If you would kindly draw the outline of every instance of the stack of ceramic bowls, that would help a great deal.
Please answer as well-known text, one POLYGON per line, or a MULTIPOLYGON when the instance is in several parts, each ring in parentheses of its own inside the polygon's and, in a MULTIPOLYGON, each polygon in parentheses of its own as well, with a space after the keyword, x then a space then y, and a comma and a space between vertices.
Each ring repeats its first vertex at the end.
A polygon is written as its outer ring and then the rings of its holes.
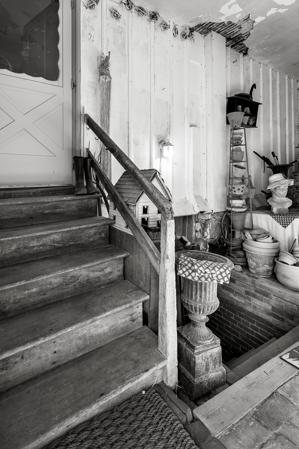
POLYGON ((278 259, 281 262, 288 265, 294 265, 298 262, 297 261, 296 257, 289 252, 285 251, 280 251, 278 259))

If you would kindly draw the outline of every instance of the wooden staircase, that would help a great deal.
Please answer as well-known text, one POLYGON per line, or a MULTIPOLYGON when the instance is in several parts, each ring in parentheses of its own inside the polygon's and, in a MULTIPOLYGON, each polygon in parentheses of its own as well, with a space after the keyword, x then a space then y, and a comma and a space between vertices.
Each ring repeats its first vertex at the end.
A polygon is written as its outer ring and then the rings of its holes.
POLYGON ((158 350, 157 337, 146 327, 142 325, 142 306, 149 296, 123 277, 124 260, 129 254, 109 244, 109 219, 97 216, 97 196, 74 197, 70 191, 55 189, 51 190, 29 190, 26 197, 24 191, 0 192, 0 415, 0 449, 39 448, 74 426, 142 389, 162 380, 165 370, 166 360, 158 350))

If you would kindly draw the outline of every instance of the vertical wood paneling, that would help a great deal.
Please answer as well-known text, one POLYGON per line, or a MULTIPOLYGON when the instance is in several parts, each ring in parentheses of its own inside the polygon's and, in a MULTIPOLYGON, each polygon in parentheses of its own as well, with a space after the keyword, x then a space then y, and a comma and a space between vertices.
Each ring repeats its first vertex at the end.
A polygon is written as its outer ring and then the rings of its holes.
POLYGON ((286 163, 286 108, 286 91, 285 74, 281 73, 279 79, 279 93, 280 115, 280 162, 282 163, 286 163))
MULTIPOLYGON (((198 50, 203 39, 199 35, 194 38, 198 41, 198 45, 189 46, 187 71, 188 81, 187 108, 187 115, 190 147, 186 150, 191 153, 185 156, 193 160, 193 164, 188 164, 189 171, 187 175, 189 180, 189 193, 190 197, 201 193, 200 189, 201 187, 199 179, 200 175, 202 172, 201 165, 200 138, 199 128, 200 124, 200 110, 199 105, 202 100, 200 96, 200 89, 202 73, 202 68, 200 62, 201 53, 198 50)), ((206 164, 204 168, 206 169, 206 164)))
MULTIPOLYGON (((84 10, 82 22, 82 51, 83 55, 82 76, 82 91, 83 103, 87 111, 97 119, 99 99, 97 92, 98 75, 97 62, 101 51, 111 51, 112 90, 111 95, 111 136, 140 168, 154 167, 160 170, 173 194, 174 203, 179 205, 182 211, 187 204, 191 214, 195 196, 207 197, 209 208, 217 211, 225 209, 228 160, 229 128, 225 124, 225 111, 226 95, 233 95, 239 92, 248 92, 253 82, 258 85, 253 98, 261 103, 257 129, 247 129, 249 168, 258 192, 265 187, 271 171, 267 169, 263 173, 263 162, 253 154, 254 150, 269 157, 272 150, 277 153, 282 163, 288 160, 293 160, 295 151, 294 146, 299 143, 298 126, 298 100, 297 81, 249 57, 245 57, 230 48, 226 49, 224 38, 214 33, 204 37, 196 34, 194 42, 172 37, 172 30, 161 31, 158 24, 150 23, 147 19, 127 10, 115 0, 102 0, 99 7, 92 12, 84 10), (166 158, 162 158, 157 140, 168 137, 175 146, 166 158), (112 19, 109 10, 113 6, 121 12, 120 20, 112 19)), ((113 182, 120 176, 122 169, 113 161, 113 182)))
MULTIPOLYGON (((263 147, 262 142, 261 126, 262 120, 262 109, 260 105, 259 110, 259 116, 257 125, 258 129, 248 129, 247 136, 250 136, 250 142, 249 153, 251 154, 252 160, 251 172, 253 183, 258 192, 261 188, 263 173, 263 164, 261 160, 252 152, 256 150, 259 154, 263 152, 262 147, 263 147)), ((257 102, 262 102, 262 87, 260 83, 260 64, 256 61, 252 60, 252 83, 255 83, 257 88, 254 92, 253 97, 257 102)))
MULTIPOLYGON (((253 79, 253 62, 251 58, 245 57, 247 58, 243 58, 244 85, 244 87, 243 91, 245 92, 249 92, 252 85, 255 81, 255 79, 253 79)), ((254 132, 247 132, 248 157, 248 161, 249 173, 253 175, 256 156, 254 155, 252 150, 254 141, 254 132)), ((254 91, 254 99, 257 96, 256 91, 254 91)), ((254 181, 253 177, 252 180, 254 181)))
POLYGON ((194 166, 198 173, 194 175, 195 184, 194 182, 195 195, 201 195, 205 200, 207 197, 207 144, 206 113, 206 78, 205 55, 205 51, 204 38, 200 36, 198 54, 198 60, 200 65, 198 93, 199 93, 199 119, 198 128, 196 129, 198 146, 195 152, 194 166))
POLYGON ((290 139, 289 130, 289 105, 290 101, 289 96, 289 82, 288 77, 289 76, 285 75, 285 103, 286 111, 285 109, 286 125, 286 133, 285 146, 286 160, 287 164, 290 160, 290 152, 289 143, 290 139))
POLYGON ((251 58, 238 55, 235 51, 227 49, 227 74, 229 81, 227 84, 228 93, 233 95, 241 91, 242 83, 244 83, 244 91, 247 92, 254 81, 257 85, 257 90, 253 92, 254 100, 262 103, 259 110, 258 129, 248 129, 247 133, 249 168, 253 178, 254 184, 258 192, 267 186, 268 177, 273 172, 269 169, 263 170, 263 162, 253 154, 253 150, 272 159, 271 152, 274 151, 278 156, 281 163, 292 160, 295 149, 295 124, 297 96, 297 91, 295 95, 293 85, 297 81, 283 73, 278 72, 268 65, 259 62, 251 58), (239 60, 243 57, 243 63, 239 60))
POLYGON ((226 64, 226 52, 225 39, 221 36, 215 33, 210 33, 205 39, 206 79, 206 90, 207 100, 206 115, 207 137, 207 191, 208 201, 214 210, 223 210, 225 206, 226 198, 227 170, 228 160, 225 119, 226 115, 226 74, 223 70, 226 64))
MULTIPOLYGON (((261 109, 262 113, 260 119, 261 143, 261 153, 267 157, 271 160, 272 159, 271 154, 272 149, 271 144, 271 132, 270 130, 272 125, 271 120, 270 111, 271 105, 269 89, 270 79, 269 72, 269 68, 263 64, 260 64, 260 83, 262 86, 262 90, 263 106, 261 109)), ((263 180, 261 187, 265 187, 263 180)))
POLYGON ((287 80, 288 88, 288 161, 290 162, 294 160, 294 152, 295 148, 294 141, 294 133, 293 112, 293 107, 294 109, 293 100, 292 81, 293 81, 289 76, 287 80))
POLYGON ((173 136, 175 144, 173 160, 174 161, 173 170, 173 192, 174 198, 180 201, 187 196, 186 189, 186 180, 185 176, 186 170, 186 163, 185 158, 186 144, 185 140, 186 136, 186 128, 185 105, 186 91, 185 66, 186 42, 176 39, 174 42, 174 56, 173 65, 174 83, 173 106, 173 136))
MULTIPOLYGON (((129 138, 128 133, 127 112, 129 108, 129 98, 127 89, 124 89, 123 86, 128 86, 129 75, 128 56, 129 47, 128 38, 128 15, 123 13, 120 20, 116 21, 111 15, 109 11, 106 11, 105 40, 104 47, 111 53, 110 60, 110 70, 113 86, 111 90, 110 123, 110 134, 112 138, 117 144, 121 145, 124 152, 128 153, 128 148, 129 138)), ((114 157, 112 159, 112 179, 114 183, 121 175, 123 171, 122 167, 118 164, 114 157)))
POLYGON ((171 56, 170 45, 170 31, 163 32, 152 23, 153 38, 152 45, 152 71, 151 75, 153 82, 151 95, 152 111, 151 122, 152 120, 151 145, 152 152, 151 157, 151 166, 161 171, 161 173, 168 187, 172 190, 172 149, 162 157, 160 148, 158 142, 162 139, 168 139, 172 140, 170 134, 170 101, 171 95, 170 88, 171 56))
POLYGON ((144 18, 139 18, 136 14, 132 14, 132 50, 133 48, 132 57, 131 86, 132 92, 132 101, 130 118, 132 129, 132 158, 139 168, 145 168, 149 167, 150 159, 150 72, 150 28, 151 24, 144 18))
POLYGON ((278 157, 280 150, 279 142, 280 138, 279 127, 279 105, 277 92, 277 88, 279 77, 278 71, 272 70, 272 89, 271 93, 272 99, 272 117, 271 119, 272 123, 273 137, 272 152, 273 150, 278 157))

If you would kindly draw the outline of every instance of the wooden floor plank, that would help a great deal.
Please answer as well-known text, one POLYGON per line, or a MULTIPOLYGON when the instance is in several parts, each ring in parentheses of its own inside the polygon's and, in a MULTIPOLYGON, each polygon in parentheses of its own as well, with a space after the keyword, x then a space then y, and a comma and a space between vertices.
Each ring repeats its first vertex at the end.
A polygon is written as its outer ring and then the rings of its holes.
POLYGON ((291 365, 282 360, 277 356, 238 381, 205 403, 193 410, 193 416, 203 422, 213 436, 218 437, 232 425, 237 422, 269 396, 284 383, 297 374, 297 369, 291 365))

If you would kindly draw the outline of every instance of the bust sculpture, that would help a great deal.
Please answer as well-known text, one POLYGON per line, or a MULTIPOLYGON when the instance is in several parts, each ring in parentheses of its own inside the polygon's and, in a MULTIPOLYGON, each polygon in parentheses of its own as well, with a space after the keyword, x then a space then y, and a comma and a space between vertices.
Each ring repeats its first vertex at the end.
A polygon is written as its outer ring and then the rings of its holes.
POLYGON ((269 184, 267 189, 272 191, 272 197, 267 200, 267 201, 271 208, 273 214, 284 214, 288 213, 288 208, 292 205, 292 201, 287 196, 288 187, 293 184, 293 180, 285 178, 282 173, 278 173, 269 177, 269 184))

